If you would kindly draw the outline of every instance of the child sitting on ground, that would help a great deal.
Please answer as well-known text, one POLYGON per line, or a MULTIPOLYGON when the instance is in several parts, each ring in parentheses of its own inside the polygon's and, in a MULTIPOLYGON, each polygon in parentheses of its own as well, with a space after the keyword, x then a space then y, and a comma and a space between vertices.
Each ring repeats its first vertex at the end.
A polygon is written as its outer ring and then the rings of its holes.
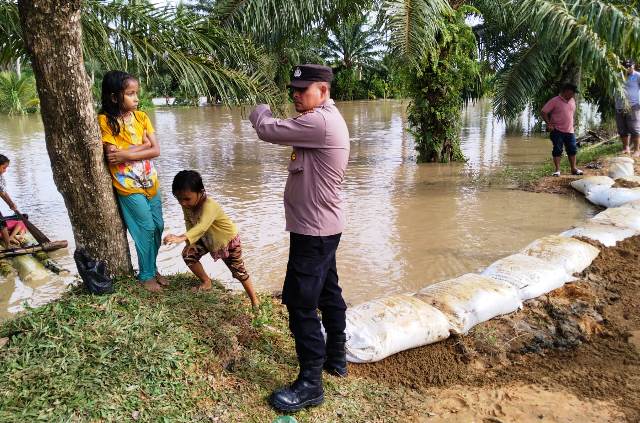
POLYGON ((172 192, 182 207, 187 231, 184 235, 167 235, 162 242, 167 244, 186 242, 187 244, 182 253, 182 257, 189 268, 201 281, 200 285, 194 288, 194 292, 210 290, 212 286, 212 282, 199 260, 209 252, 214 260, 222 259, 231 272, 233 277, 242 283, 254 309, 259 306, 259 301, 256 295, 249 275, 244 266, 240 239, 236 226, 217 203, 206 194, 202 179, 198 172, 190 170, 182 170, 174 178, 172 186, 172 192))
MULTIPOLYGON (((19 244, 18 236, 26 232, 26 228, 21 221, 8 221, 0 220, 0 236, 6 247, 9 247, 10 245, 19 244)), ((10 161, 5 155, 0 154, 0 196, 9 207, 9 208, 15 212, 19 212, 15 204, 9 195, 6 190, 6 183, 4 177, 4 173, 7 171, 10 161)))

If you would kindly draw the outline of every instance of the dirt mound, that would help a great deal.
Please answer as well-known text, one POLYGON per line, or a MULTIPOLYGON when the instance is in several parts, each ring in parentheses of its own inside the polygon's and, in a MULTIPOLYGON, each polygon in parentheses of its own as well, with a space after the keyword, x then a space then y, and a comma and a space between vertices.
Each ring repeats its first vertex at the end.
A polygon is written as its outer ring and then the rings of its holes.
MULTIPOLYGON (((544 390, 537 398, 547 398, 548 391, 558 393, 557 398, 572 398, 561 402, 575 405, 568 410, 583 416, 587 411, 603 415, 602 421, 619 421, 622 411, 628 421, 640 421, 640 353, 638 347, 640 340, 640 235, 608 248, 592 242, 603 251, 577 281, 540 298, 527 301, 524 310, 478 325, 466 336, 400 353, 374 364, 351 366, 353 374, 424 390, 436 400, 447 401, 448 390, 433 390, 434 385, 459 391, 478 393, 477 407, 460 408, 461 412, 477 411, 476 417, 503 418, 482 409, 483 397, 495 386, 537 386, 544 390), (582 408, 584 403, 591 403, 591 408, 582 408)), ((515 401, 506 421, 520 421, 514 410, 519 409, 515 401)), ((570 421, 560 417, 546 421, 570 421)), ((427 421, 461 421, 436 419, 427 421)), ((503 394, 511 395, 506 387, 503 394)), ((555 408, 547 403, 547 409, 555 408)))
POLYGON ((392 384, 404 385, 413 388, 427 386, 444 386, 462 382, 467 380, 467 364, 461 345, 454 338, 450 338, 445 341, 421 348, 412 349, 396 354, 376 363, 369 363, 350 367, 350 372, 356 376, 365 376, 380 380, 384 380, 392 384))

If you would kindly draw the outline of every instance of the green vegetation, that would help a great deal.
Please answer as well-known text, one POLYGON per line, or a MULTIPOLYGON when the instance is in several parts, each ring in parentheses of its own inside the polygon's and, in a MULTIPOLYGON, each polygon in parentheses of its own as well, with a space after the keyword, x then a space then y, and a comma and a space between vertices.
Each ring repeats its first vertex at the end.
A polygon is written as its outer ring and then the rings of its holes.
MULTIPOLYGON (((493 174, 480 176, 476 178, 476 183, 484 185, 516 185, 521 188, 527 188, 542 178, 550 176, 554 170, 551 159, 543 163, 530 167, 510 167, 508 166, 493 174)), ((579 167, 602 158, 619 154, 622 150, 621 143, 614 142, 593 147, 586 147, 579 150, 577 156, 577 164, 579 167)), ((563 174, 570 174, 570 169, 568 159, 564 156, 561 163, 561 170, 563 174)))
MULTIPOLYGON (((287 101, 286 88, 293 65, 306 62, 324 62, 335 69, 334 98, 345 100, 410 97, 410 129, 416 137, 420 161, 464 160, 456 140, 463 102, 491 94, 496 116, 511 121, 531 105, 536 112, 544 101, 556 94, 563 81, 578 84, 584 98, 597 105, 605 123, 611 118, 615 96, 621 92, 620 58, 640 58, 640 5, 635 1, 577 0, 433 0, 416 2, 364 0, 306 0, 293 2, 289 0, 196 0, 162 8, 146 0, 122 1, 86 0, 82 21, 86 67, 96 85, 105 71, 117 67, 139 76, 149 96, 176 97, 178 105, 194 105, 198 96, 206 96, 211 103, 242 104, 269 102, 282 112, 287 101)), ((0 43, 0 69, 12 69, 16 60, 26 61, 15 0, 0 0, 0 32, 6 35, 0 43)), ((21 112, 34 108, 29 104, 12 108, 21 112)))
MULTIPOLYGON (((23 313, 12 320, 0 323, 0 338, 9 338, 0 350, 0 421, 130 421, 186 421, 271 422, 278 416, 265 402, 270 391, 294 378, 297 371, 294 347, 287 328, 284 308, 265 295, 259 316, 253 319, 244 295, 227 292, 217 285, 211 293, 193 294, 188 288, 197 282, 189 275, 172 276, 172 287, 160 295, 149 294, 131 280, 118 281, 115 294, 107 296, 91 296, 77 289, 55 302, 23 313)), ((407 390, 352 376, 344 381, 325 375, 326 405, 298 413, 297 421, 396 421, 394 406, 401 402, 407 390)))
POLYGON ((37 110, 39 103, 36 87, 36 83, 33 75, 23 74, 20 78, 15 72, 0 72, 0 112, 10 115, 25 114, 37 110))

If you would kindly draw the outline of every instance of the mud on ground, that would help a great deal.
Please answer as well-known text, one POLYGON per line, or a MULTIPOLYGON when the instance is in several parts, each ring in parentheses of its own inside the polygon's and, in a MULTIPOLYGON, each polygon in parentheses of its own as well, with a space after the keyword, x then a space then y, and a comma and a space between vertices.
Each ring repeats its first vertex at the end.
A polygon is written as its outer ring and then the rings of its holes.
POLYGON ((351 366, 351 373, 356 376, 380 380, 413 388, 416 395, 406 399, 416 406, 412 421, 429 422, 592 422, 640 422, 640 235, 608 248, 590 241, 601 249, 601 255, 575 281, 547 295, 526 302, 523 311, 486 322, 476 327, 466 336, 451 338, 444 342, 402 352, 377 363, 351 366))
MULTIPOLYGON (((576 192, 569 184, 573 181, 588 176, 593 176, 608 175, 609 159, 605 157, 587 163, 581 167, 585 175, 580 176, 576 176, 568 174, 564 174, 558 177, 548 176, 543 177, 530 184, 522 187, 526 191, 560 194, 572 194, 576 192)), ((638 186, 636 183, 617 181, 615 186, 633 188, 638 186)), ((636 175, 640 175, 640 158, 634 158, 635 162, 634 166, 636 175)))

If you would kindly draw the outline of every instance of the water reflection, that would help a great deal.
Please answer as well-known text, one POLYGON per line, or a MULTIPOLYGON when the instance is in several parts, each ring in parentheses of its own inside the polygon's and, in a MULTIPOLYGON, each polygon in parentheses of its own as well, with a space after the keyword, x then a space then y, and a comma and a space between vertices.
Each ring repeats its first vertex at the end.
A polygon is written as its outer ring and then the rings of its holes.
MULTIPOLYGON (((530 193, 495 187, 479 188, 470 183, 469 175, 491 172, 505 165, 527 166, 545 159, 550 155, 550 142, 544 138, 505 135, 505 125, 493 119, 489 104, 482 102, 468 107, 463 114, 462 146, 468 162, 461 164, 416 164, 412 138, 404 129, 406 121, 406 104, 398 101, 338 103, 351 132, 351 153, 345 188, 345 198, 348 224, 338 254, 338 266, 347 301, 354 303, 395 292, 410 291, 441 279, 480 269, 493 261, 522 247, 535 238, 564 230, 593 211, 584 201, 561 196, 530 193)), ((265 291, 276 290, 281 286, 287 259, 288 236, 284 231, 283 193, 289 149, 258 141, 246 117, 237 109, 210 107, 194 109, 158 109, 149 113, 155 125, 162 148, 162 156, 158 161, 166 227, 166 231, 183 232, 181 209, 169 191, 173 175, 181 169, 192 168, 202 173, 208 192, 219 202, 240 228, 247 264, 258 288, 265 291)), ((41 123, 37 115, 14 118, 0 117, 1 152, 11 157, 12 164, 6 176, 10 191, 18 205, 53 238, 70 240, 70 250, 53 253, 54 257, 65 266, 72 268, 73 237, 62 199, 54 186, 41 123)), ((0 314, 19 309, 22 300, 54 296, 68 280, 53 278, 47 283, 46 294, 31 291, 20 280, 0 282, 0 314)), ((169 273, 188 270, 179 257, 180 249, 162 247, 159 259, 161 271, 169 273)), ((202 264, 214 276, 232 284, 229 272, 224 265, 205 258, 202 264)))

